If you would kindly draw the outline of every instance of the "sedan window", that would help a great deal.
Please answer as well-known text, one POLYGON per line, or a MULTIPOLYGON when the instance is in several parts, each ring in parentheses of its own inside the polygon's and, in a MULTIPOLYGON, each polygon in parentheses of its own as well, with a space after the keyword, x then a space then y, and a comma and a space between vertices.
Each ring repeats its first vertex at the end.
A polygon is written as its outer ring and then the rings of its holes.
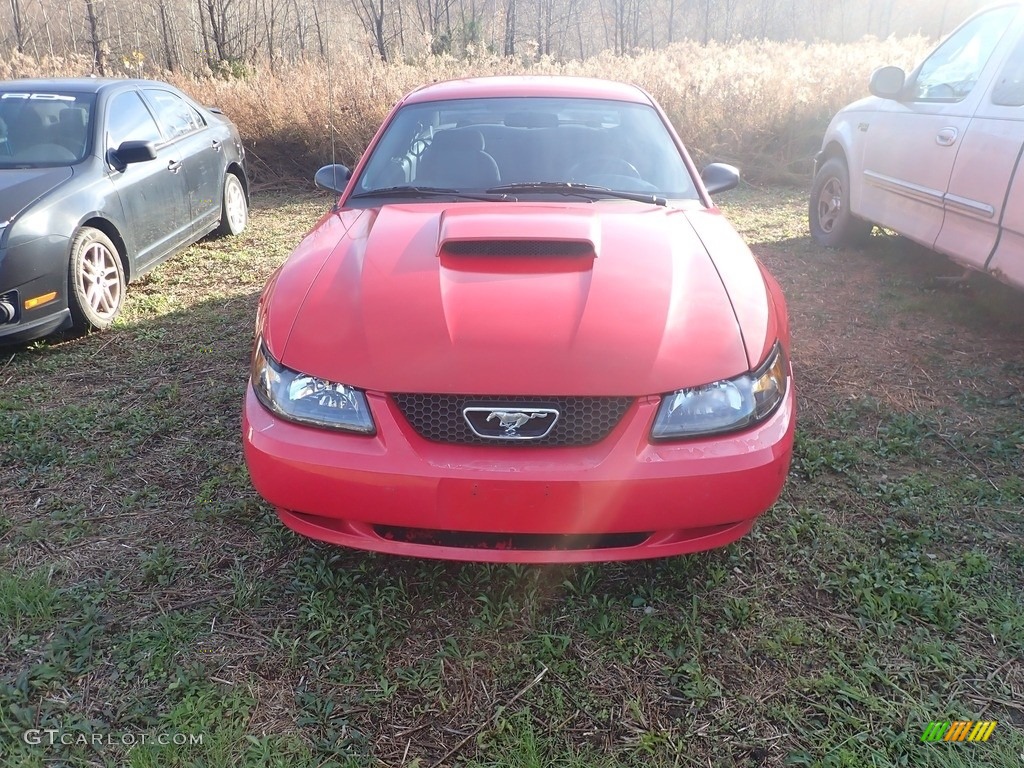
POLYGON ((107 107, 107 126, 108 148, 115 149, 125 141, 144 141, 161 142, 161 134, 156 122, 136 91, 127 91, 116 95, 107 107))
POLYGON ((957 30, 925 60, 921 66, 912 89, 915 101, 955 102, 966 98, 972 91, 988 61, 1018 11, 1017 6, 1002 6, 974 17, 957 30))
POLYGON ((145 89, 146 96, 156 108, 158 120, 168 138, 173 139, 188 134, 205 126, 205 122, 200 114, 181 97, 168 91, 156 89, 145 89))

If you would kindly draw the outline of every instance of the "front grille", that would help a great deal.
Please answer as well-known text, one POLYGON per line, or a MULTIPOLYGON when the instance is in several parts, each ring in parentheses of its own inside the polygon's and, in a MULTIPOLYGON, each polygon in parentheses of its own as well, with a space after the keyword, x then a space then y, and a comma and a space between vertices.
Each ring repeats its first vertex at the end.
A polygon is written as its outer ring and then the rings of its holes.
POLYGON ((633 397, 594 397, 572 396, 549 397, 535 396, 496 396, 417 394, 394 394, 394 400, 409 423, 425 439, 441 443, 470 445, 531 446, 583 446, 595 444, 603 439, 614 429, 633 402, 633 397), (476 407, 512 410, 519 408, 553 408, 559 412, 559 417, 550 434, 541 439, 518 442, 478 437, 470 428, 462 414, 466 407, 476 407))

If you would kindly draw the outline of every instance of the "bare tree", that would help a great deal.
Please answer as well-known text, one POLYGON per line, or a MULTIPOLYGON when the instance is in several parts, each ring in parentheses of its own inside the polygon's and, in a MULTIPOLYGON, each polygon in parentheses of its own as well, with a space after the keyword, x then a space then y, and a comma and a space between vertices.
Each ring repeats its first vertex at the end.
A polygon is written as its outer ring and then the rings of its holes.
POLYGON ((351 0, 353 9, 366 30, 373 37, 376 48, 376 53, 382 61, 388 61, 387 43, 384 32, 385 10, 385 0, 351 0))
POLYGON ((101 76, 106 76, 107 72, 106 63, 106 45, 105 41, 101 39, 99 29, 99 21, 96 10, 95 0, 84 0, 89 28, 89 40, 93 54, 93 61, 96 72, 101 76))
POLYGON ((226 13, 224 7, 215 0, 205 0, 205 6, 211 41, 215 49, 218 61, 225 61, 228 59, 225 28, 226 24, 226 13))
POLYGON ((317 4, 315 1, 311 6, 312 8, 319 53, 322 60, 326 61, 327 57, 325 39, 323 26, 317 8, 317 4))
POLYGON ((278 8, 275 0, 261 0, 263 22, 267 49, 271 70, 274 71, 275 65, 276 35, 277 29, 277 14, 278 8))
POLYGON ((12 11, 16 50, 20 53, 25 53, 26 34, 24 24, 21 7, 20 0, 9 0, 12 11))
POLYGON ((516 8, 517 0, 506 0, 504 35, 504 55, 510 57, 515 55, 516 25, 516 8))
POLYGON ((157 0, 157 14, 160 30, 162 46, 163 59, 166 69, 173 72, 179 64, 173 26, 169 18, 169 10, 167 6, 167 0, 157 0))

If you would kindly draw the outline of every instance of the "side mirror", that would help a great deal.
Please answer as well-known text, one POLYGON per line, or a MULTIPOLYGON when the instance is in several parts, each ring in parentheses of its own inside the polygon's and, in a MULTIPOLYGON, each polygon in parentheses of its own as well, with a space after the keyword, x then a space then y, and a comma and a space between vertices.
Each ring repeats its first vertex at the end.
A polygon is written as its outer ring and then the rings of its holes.
POLYGON ((351 171, 348 167, 338 164, 332 164, 320 168, 316 173, 314 178, 314 182, 317 187, 331 191, 339 194, 343 193, 348 181, 351 177, 351 171))
POLYGON ((907 74, 900 68, 895 66, 886 66, 875 70, 872 74, 869 83, 869 89, 871 94, 879 98, 895 100, 899 100, 903 93, 907 74))
POLYGON ((121 164, 126 165, 135 163, 144 162, 156 159, 157 155, 154 142, 149 141, 124 141, 114 152, 117 161, 121 164))
POLYGON ((730 190, 738 186, 740 179, 740 172, 734 166, 722 163, 714 163, 705 167, 701 173, 701 178, 708 193, 713 194, 730 190))

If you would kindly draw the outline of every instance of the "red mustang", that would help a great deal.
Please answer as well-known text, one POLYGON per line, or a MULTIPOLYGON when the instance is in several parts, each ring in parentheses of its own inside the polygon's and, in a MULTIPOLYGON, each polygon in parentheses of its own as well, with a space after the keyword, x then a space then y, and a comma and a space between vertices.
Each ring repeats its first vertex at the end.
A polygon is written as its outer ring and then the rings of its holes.
POLYGON ((308 537, 367 550, 458 560, 516 562, 576 562, 660 557, 718 547, 743 536, 779 496, 790 463, 795 411, 786 307, 778 287, 708 197, 738 184, 735 168, 711 164, 699 175, 666 116, 648 94, 629 85, 588 79, 544 77, 498 77, 438 83, 412 92, 393 109, 353 172, 335 164, 317 172, 317 183, 342 196, 270 280, 259 303, 251 382, 244 405, 243 446, 254 485, 288 526, 308 537))

